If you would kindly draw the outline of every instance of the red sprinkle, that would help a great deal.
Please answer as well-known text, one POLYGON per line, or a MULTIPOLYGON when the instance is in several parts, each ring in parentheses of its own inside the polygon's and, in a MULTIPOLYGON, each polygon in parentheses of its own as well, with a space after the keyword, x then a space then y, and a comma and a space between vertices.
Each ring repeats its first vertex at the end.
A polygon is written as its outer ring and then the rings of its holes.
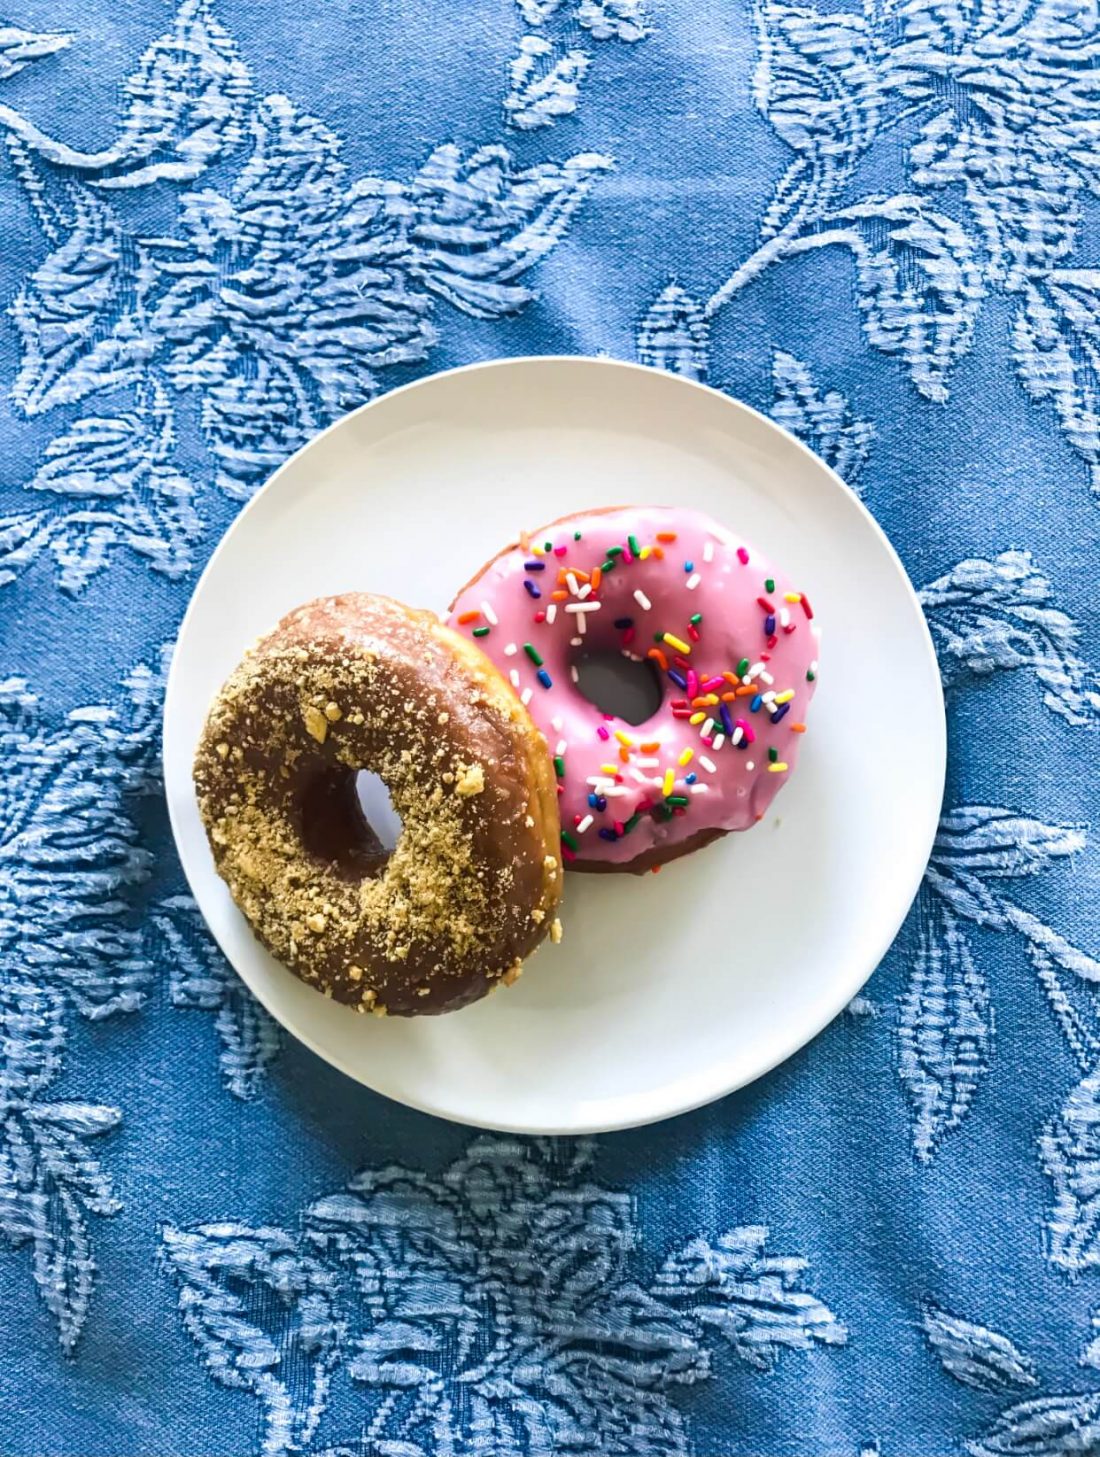
POLYGON ((798 625, 792 623, 786 625, 783 630, 785 634, 789 635, 795 631, 798 625))
POLYGON ((636 630, 632 627, 625 630, 623 636, 622 641, 623 647, 628 646, 635 640, 636 634, 636 630))
POLYGON ((545 621, 546 615, 544 611, 539 611, 534 616, 535 623, 542 623, 545 621))
POLYGON ((700 641, 700 635, 697 629, 693 624, 689 624, 687 631, 690 639, 696 642, 700 641))
POLYGON ((673 716, 682 719, 690 718, 693 711, 689 708, 683 709, 672 709, 673 716))
POLYGON ((778 640, 777 635, 773 634, 767 638, 767 645, 770 650, 777 646, 778 640))
POLYGON ((567 545, 561 545, 554 548, 554 554, 560 558, 566 555, 567 549, 567 545))
POLYGON ((576 857, 575 853, 571 851, 568 847, 563 845, 561 848, 561 854, 564 860, 571 862, 575 861, 576 857))
POLYGON ((613 821, 613 827, 615 831, 619 836, 623 836, 625 833, 625 824, 621 821, 613 821))
POLYGON ((768 614, 774 615, 776 610, 774 606, 766 597, 761 596, 757 598, 758 605, 768 614))
POLYGON ((801 598, 801 605, 804 613, 807 619, 812 619, 814 615, 809 599, 803 594, 801 598))
POLYGON ((676 655, 673 660, 677 666, 685 671, 689 671, 691 666, 689 662, 681 656, 676 655))

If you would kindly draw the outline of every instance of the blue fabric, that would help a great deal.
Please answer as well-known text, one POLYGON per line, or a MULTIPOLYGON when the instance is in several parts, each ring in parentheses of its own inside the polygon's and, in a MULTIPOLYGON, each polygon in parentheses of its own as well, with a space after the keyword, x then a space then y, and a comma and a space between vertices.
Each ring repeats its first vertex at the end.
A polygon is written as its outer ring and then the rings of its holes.
POLYGON ((12 1457, 254 1453, 507 1454, 1079 1454, 1100 1452, 1100 859, 1087 831, 1096 813, 1100 414, 1100 28, 1087 0, 505 0, 267 0, 16 0, 0 33, 0 286, 7 309, 0 340, 0 1451, 12 1457), (388 1105, 282 1039, 219 960, 186 896, 159 797, 158 725, 166 656, 197 573, 239 505, 285 455, 340 411, 418 373, 476 359, 535 352, 604 352, 696 375, 771 412, 838 467, 890 533, 922 593, 949 688, 951 765, 942 833, 917 907, 867 991, 813 1044, 753 1088, 671 1124, 579 1144, 477 1136, 388 1105))

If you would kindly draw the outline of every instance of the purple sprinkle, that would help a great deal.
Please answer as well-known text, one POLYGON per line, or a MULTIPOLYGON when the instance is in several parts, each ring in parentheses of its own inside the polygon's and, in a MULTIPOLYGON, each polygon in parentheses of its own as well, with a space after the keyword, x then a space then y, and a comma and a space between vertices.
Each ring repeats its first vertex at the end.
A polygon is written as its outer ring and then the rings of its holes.
POLYGON ((552 687, 552 680, 549 674, 545 668, 540 668, 537 673, 537 678, 544 688, 549 689, 552 687))
POLYGON ((599 795, 597 807, 600 812, 606 811, 607 807, 607 800, 603 795, 599 795))
POLYGON ((629 617, 624 617, 614 620, 614 624, 613 624, 616 629, 626 629, 633 626, 633 619, 629 617))
POLYGON ((614 830, 606 827, 601 827, 598 832, 600 838, 609 841, 615 841, 618 837, 614 830))
POLYGON ((723 727, 727 736, 732 737, 734 728, 728 705, 723 702, 720 707, 720 714, 723 727))
POLYGON ((685 676, 675 669, 670 669, 667 676, 680 688, 686 691, 687 683, 685 676))
POLYGON ((765 634, 769 636, 775 634, 776 622, 776 618, 774 614, 770 614, 765 617, 764 628, 765 634))
POLYGON ((539 588, 532 580, 524 578, 524 586, 529 595, 533 598, 537 599, 541 597, 541 592, 539 588))
POLYGON ((758 694, 752 698, 750 705, 750 710, 753 712, 758 712, 763 702, 762 695, 758 694))
POLYGON ((772 715, 771 720, 773 724, 778 724, 789 711, 790 707, 790 703, 786 703, 779 706, 772 715))
POLYGON ((545 562, 538 560, 531 560, 524 563, 524 570, 531 571, 540 572, 545 570, 545 562))

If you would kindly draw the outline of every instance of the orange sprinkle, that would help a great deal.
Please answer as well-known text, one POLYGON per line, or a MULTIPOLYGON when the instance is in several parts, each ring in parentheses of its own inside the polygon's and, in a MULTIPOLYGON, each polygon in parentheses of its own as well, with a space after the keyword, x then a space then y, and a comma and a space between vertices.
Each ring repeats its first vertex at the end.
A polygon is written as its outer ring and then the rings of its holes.
POLYGON ((725 681, 736 687, 740 685, 740 679, 737 674, 730 672, 724 672, 722 675, 725 681))
POLYGON ((558 602, 568 600, 569 595, 568 591, 562 590, 555 590, 550 595, 552 601, 558 602))
POLYGON ((728 703, 734 701, 736 697, 736 693, 731 691, 721 695, 721 701, 728 703))
POLYGON ((655 864, 650 867, 651 873, 655 874, 659 873, 662 867, 660 864, 655 864))
POLYGON ((707 694, 696 697, 691 700, 691 707, 698 708, 713 706, 718 704, 719 698, 713 694, 707 694))
POLYGON ((597 567, 593 571, 589 579, 594 593, 598 590, 602 580, 602 572, 601 568, 597 567))
POLYGON ((648 741, 641 744, 640 748, 643 754, 650 754, 660 751, 660 741, 648 741))
POLYGON ((652 549, 652 555, 659 560, 664 560, 664 554, 663 549, 659 546, 654 546, 652 549))
POLYGON ((798 733, 804 733, 806 730, 806 725, 803 723, 795 723, 790 725, 791 731, 798 733))
POLYGON ((648 650, 647 656, 657 662, 662 671, 668 672, 668 662, 667 658, 663 652, 656 648, 652 648, 648 650))
POLYGON ((666 532, 658 532, 656 538, 658 542, 665 543, 671 543, 676 541, 678 533, 665 531, 666 532))
POLYGON ((755 696, 756 690, 755 686, 750 684, 741 686, 735 690, 735 697, 755 696))
POLYGON ((624 746, 619 748, 619 758, 624 763, 628 763, 630 759, 630 750, 624 746))
POLYGON ((462 613, 458 616, 457 621, 460 625, 465 625, 478 619, 481 615, 478 610, 473 610, 462 613))
POLYGON ((590 578, 588 573, 578 568, 573 568, 573 574, 579 583, 584 583, 589 582, 590 578))

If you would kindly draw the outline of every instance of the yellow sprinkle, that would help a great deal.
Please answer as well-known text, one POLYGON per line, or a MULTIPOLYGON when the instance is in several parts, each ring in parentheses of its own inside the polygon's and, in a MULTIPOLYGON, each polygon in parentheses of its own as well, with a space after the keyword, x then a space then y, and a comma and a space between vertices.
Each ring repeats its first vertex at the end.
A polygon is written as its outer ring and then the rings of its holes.
POLYGON ((773 773, 786 772, 789 767, 787 763, 783 762, 777 762, 768 764, 768 771, 773 773))
POLYGON ((689 721, 690 725, 697 725, 705 720, 706 716, 704 712, 700 711, 695 713, 690 716, 689 721))
POLYGON ((651 553, 651 546, 644 546, 639 555, 639 559, 643 561, 649 557, 651 553))
POLYGON ((685 656, 690 655, 691 651, 691 646, 673 635, 666 632, 663 635, 663 641, 685 656))
POLYGON ((802 595, 799 593, 786 593, 784 600, 790 603, 799 603, 802 599, 802 595))
POLYGON ((789 689, 780 694, 776 695, 774 702, 781 705, 791 701, 794 696, 794 690, 789 689))
POLYGON ((615 738, 625 747, 629 748, 634 746, 634 740, 628 735, 621 731, 615 731, 615 738))
POLYGON ((545 554, 544 548, 540 545, 531 544, 530 551, 533 556, 540 557, 544 556, 545 554))
POLYGON ((694 750, 688 746, 679 757, 678 762, 679 766, 686 766, 694 756, 694 750))
POLYGON ((672 769, 668 769, 665 774, 663 785, 663 794, 666 798, 672 794, 675 782, 675 777, 672 769))
POLYGON ((601 772, 607 775, 614 776, 618 774, 619 770, 617 765, 611 764, 604 764, 600 766, 601 772))

